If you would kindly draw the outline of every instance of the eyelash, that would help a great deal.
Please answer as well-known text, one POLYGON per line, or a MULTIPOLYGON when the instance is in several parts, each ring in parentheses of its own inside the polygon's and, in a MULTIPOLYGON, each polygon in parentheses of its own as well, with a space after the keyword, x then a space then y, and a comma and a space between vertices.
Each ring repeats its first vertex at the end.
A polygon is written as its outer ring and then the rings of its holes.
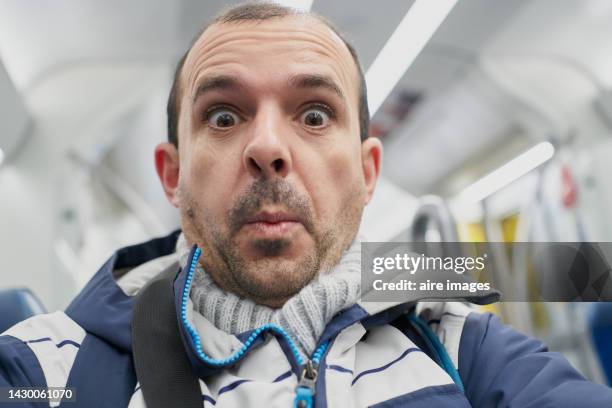
POLYGON ((215 112, 218 110, 222 109, 226 109, 232 112, 236 115, 240 117, 242 116, 237 112, 237 110, 236 109, 230 106, 221 104, 223 105, 214 105, 204 111, 203 117, 203 121, 207 123, 210 119, 210 116, 215 112))
POLYGON ((300 115, 306 111, 310 109, 317 108, 323 110, 328 115, 331 120, 336 119, 336 113, 333 108, 326 104, 318 102, 313 103, 307 104, 301 112, 300 115))

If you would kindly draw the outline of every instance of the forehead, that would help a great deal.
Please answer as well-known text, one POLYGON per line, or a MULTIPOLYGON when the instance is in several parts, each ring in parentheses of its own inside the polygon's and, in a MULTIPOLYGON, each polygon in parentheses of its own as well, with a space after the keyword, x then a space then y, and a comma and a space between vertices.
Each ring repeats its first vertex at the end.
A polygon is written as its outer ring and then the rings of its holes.
POLYGON ((302 15, 293 15, 259 21, 243 21, 213 24, 202 33, 189 52, 183 67, 181 80, 186 96, 192 95, 196 90, 199 79, 210 74, 226 74, 248 75, 250 71, 264 70, 278 74, 278 79, 290 74, 309 73, 323 74, 332 78, 351 98, 357 98, 359 86, 358 68, 343 40, 325 24, 312 16, 302 15), (309 72, 273 72, 293 70, 309 72))

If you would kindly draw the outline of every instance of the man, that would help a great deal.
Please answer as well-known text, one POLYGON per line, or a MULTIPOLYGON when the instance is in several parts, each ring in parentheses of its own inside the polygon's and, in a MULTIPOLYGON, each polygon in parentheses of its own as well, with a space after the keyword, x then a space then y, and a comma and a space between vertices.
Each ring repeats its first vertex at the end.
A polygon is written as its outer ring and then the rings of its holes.
POLYGON ((168 200, 180 210, 182 232, 117 251, 65 311, 31 318, 11 328, 0 337, 0 386, 41 386, 74 387, 78 406, 139 407, 156 404, 153 395, 170 394, 179 407, 182 395, 164 381, 195 379, 197 402, 206 406, 287 406, 532 407, 612 407, 612 391, 584 380, 559 354, 549 353, 543 345, 504 326, 493 315, 476 313, 463 303, 360 303, 360 244, 356 236, 363 208, 371 198, 380 171, 381 143, 368 136, 368 115, 365 84, 354 50, 320 17, 269 4, 248 4, 229 9, 202 32, 178 66, 168 105, 168 141, 155 148, 156 168, 168 200), (133 305, 139 292, 137 308, 158 305, 147 283, 168 274, 173 290, 172 324, 161 324, 160 333, 180 339, 177 347, 163 347, 164 342, 152 335, 139 344, 142 326, 133 305), (188 373, 173 374, 163 367, 184 357, 188 364, 188 373), (139 353, 148 342, 159 347, 142 359, 139 353), (153 372, 163 381, 157 383, 144 379, 153 372))

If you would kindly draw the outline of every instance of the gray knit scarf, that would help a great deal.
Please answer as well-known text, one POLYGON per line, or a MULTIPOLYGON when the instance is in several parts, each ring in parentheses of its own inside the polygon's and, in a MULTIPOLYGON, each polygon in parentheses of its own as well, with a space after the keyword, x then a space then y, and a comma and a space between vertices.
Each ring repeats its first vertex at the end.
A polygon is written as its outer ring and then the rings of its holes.
MULTIPOLYGON (((333 316, 356 303, 360 294, 360 268, 361 262, 360 239, 356 239, 351 246, 343 255, 338 264, 330 271, 315 278, 297 294, 291 298, 279 309, 274 309, 225 291, 218 287, 200 265, 196 269, 190 296, 196 310, 215 325, 219 329, 231 334, 237 334, 254 329, 264 324, 273 323, 283 328, 291 336, 303 357, 309 356, 314 350, 317 340, 333 316)), ((180 234, 176 248, 182 268, 187 264, 190 248, 183 234, 180 234)))

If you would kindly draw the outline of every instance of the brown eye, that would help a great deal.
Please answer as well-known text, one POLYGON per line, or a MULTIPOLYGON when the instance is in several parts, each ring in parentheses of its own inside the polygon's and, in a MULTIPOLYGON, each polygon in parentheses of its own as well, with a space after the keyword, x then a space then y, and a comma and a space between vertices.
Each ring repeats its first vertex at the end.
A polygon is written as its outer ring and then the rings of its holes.
POLYGON ((228 128, 234 126, 240 122, 240 118, 236 114, 229 110, 225 109, 220 109, 215 111, 214 111, 208 115, 208 121, 210 125, 215 128, 228 128))
POLYGON ((330 118, 328 113, 321 109, 313 108, 307 110, 302 114, 301 119, 302 123, 310 127, 325 127, 329 122, 330 118))

